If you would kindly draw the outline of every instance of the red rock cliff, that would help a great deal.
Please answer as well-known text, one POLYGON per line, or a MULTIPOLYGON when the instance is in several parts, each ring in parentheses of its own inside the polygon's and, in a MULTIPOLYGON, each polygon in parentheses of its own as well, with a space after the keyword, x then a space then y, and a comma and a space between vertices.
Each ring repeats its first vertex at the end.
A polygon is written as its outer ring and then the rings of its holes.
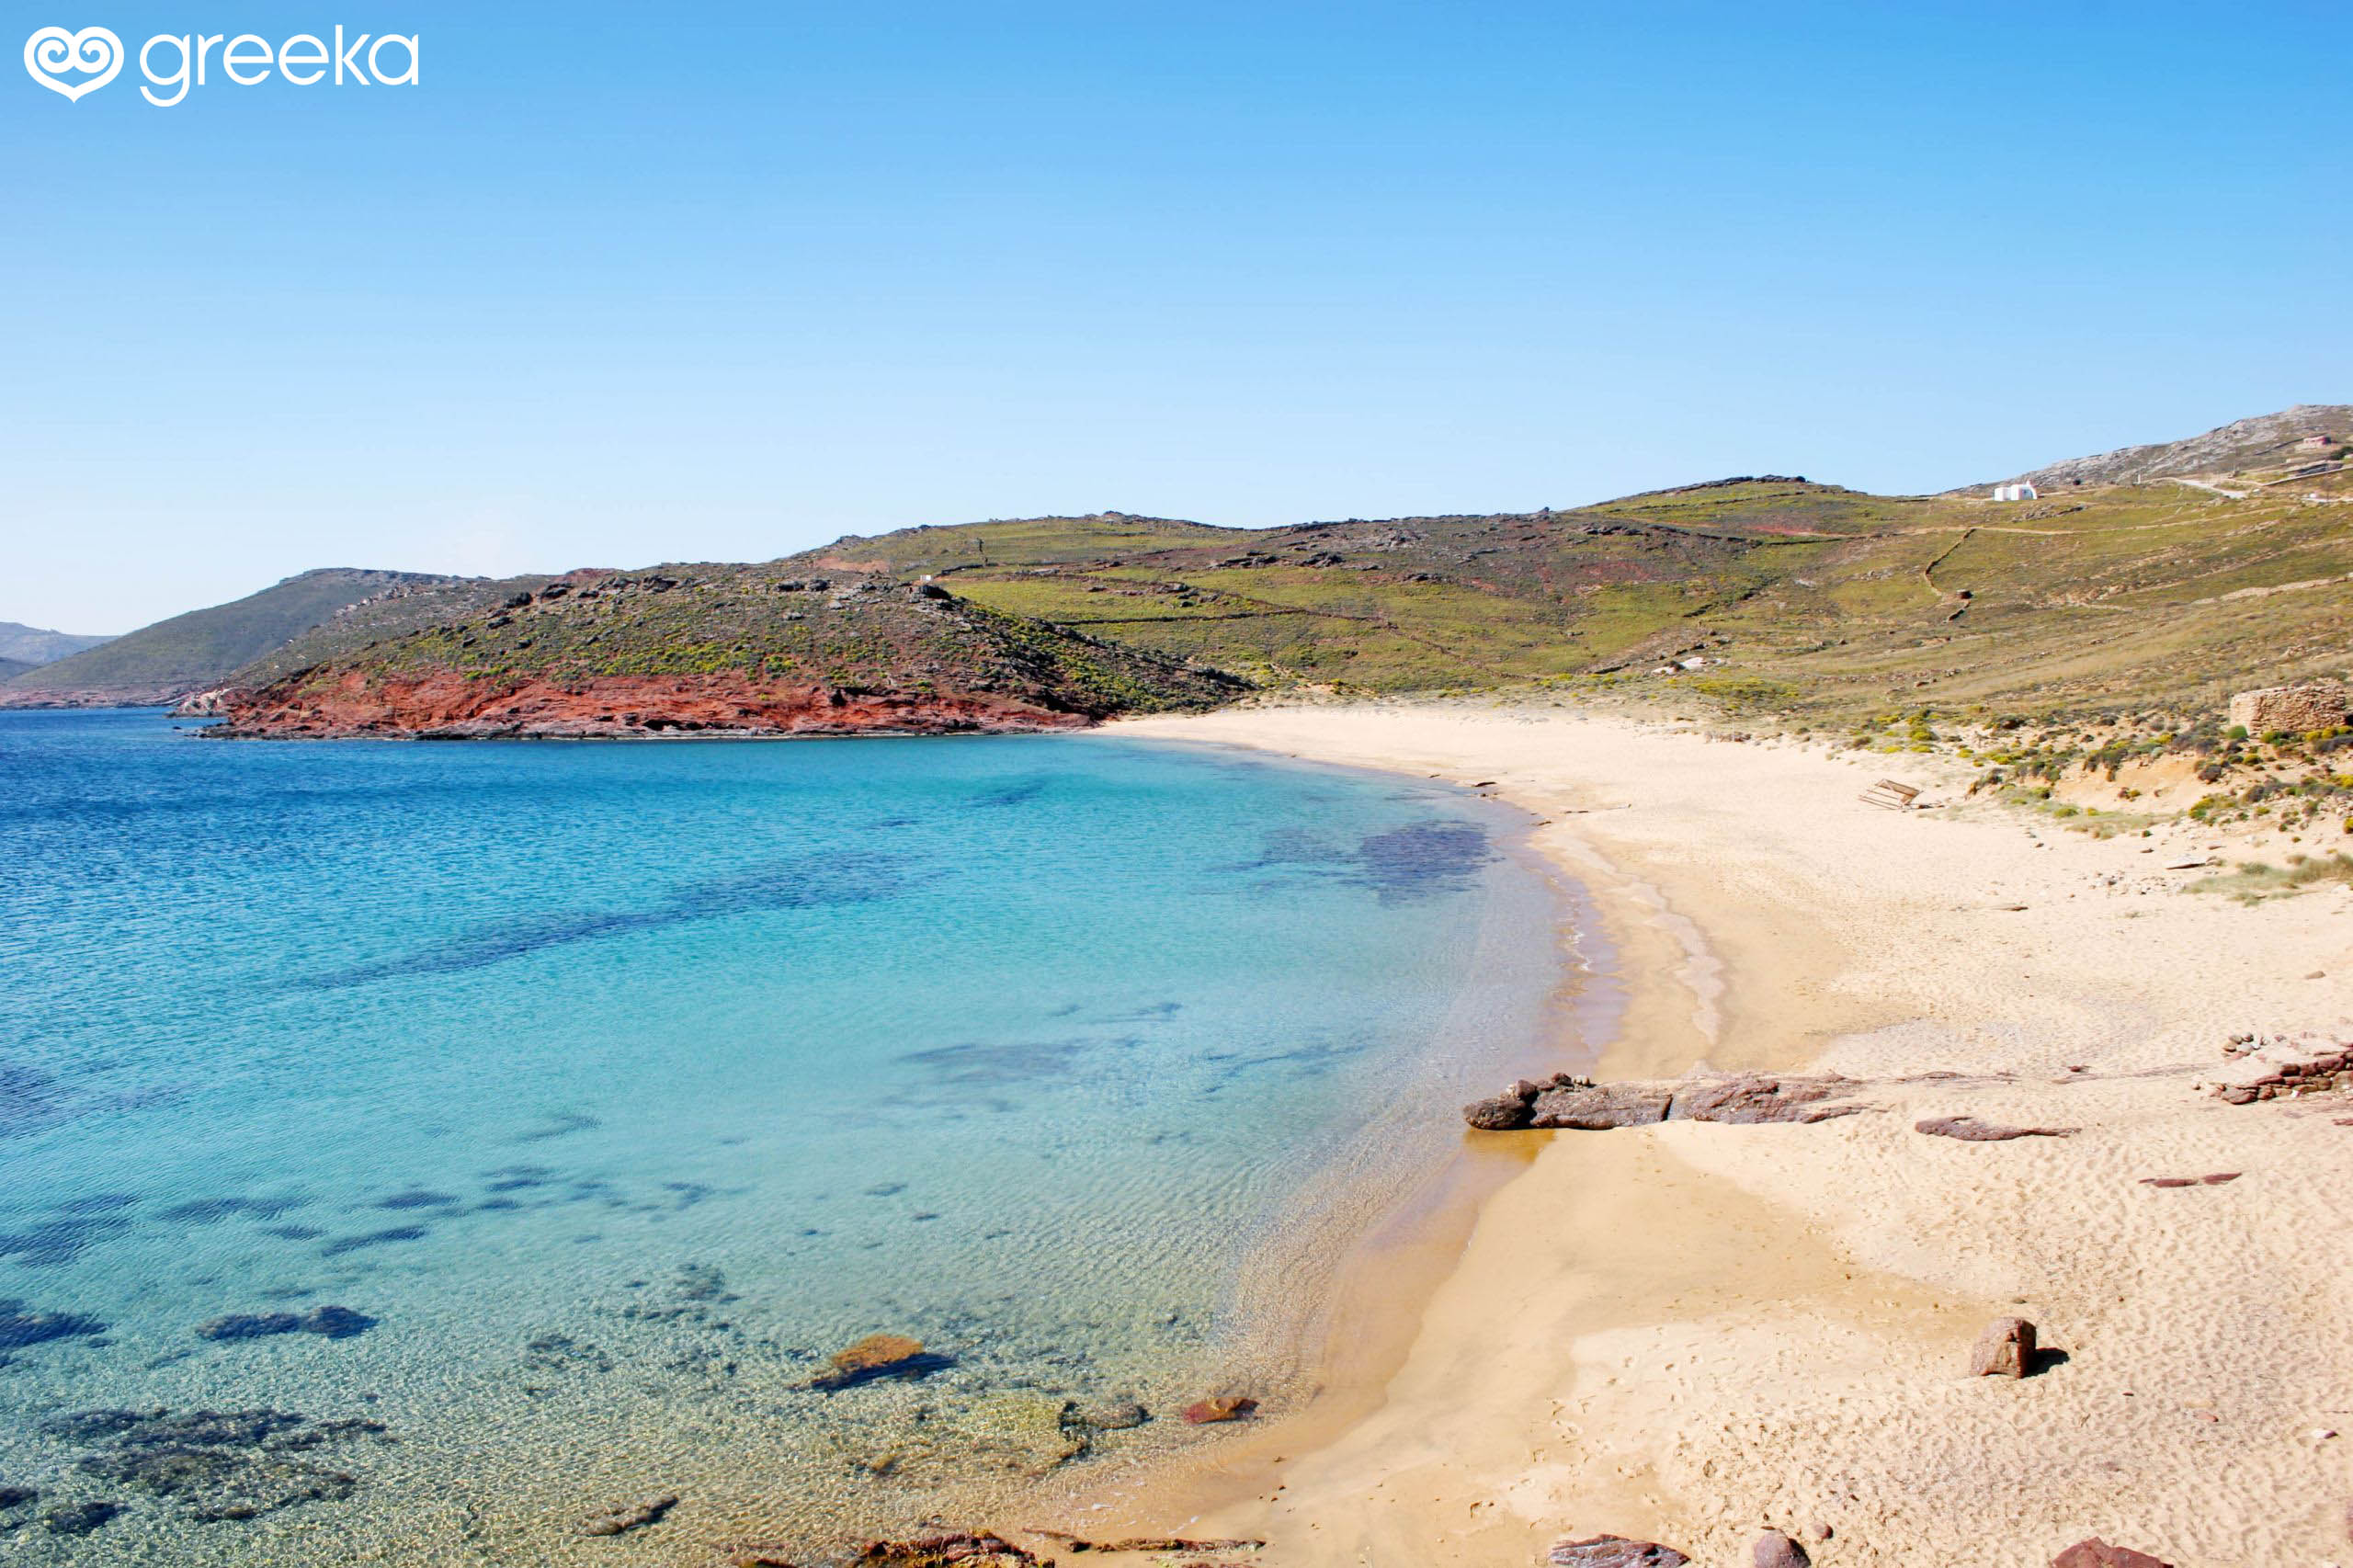
POLYGON ((297 676, 255 692, 225 692, 214 699, 226 722, 209 733, 235 737, 595 738, 689 733, 766 736, 1012 732, 1085 727, 1092 719, 1011 698, 974 693, 926 695, 847 692, 818 685, 766 682, 739 672, 686 676, 601 676, 565 681, 540 676, 469 677, 458 673, 379 674, 351 670, 328 677, 297 676))

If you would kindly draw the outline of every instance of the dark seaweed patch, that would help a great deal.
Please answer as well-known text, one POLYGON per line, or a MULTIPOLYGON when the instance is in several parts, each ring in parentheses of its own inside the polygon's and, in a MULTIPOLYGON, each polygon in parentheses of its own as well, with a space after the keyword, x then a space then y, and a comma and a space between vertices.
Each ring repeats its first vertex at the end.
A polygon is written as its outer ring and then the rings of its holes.
POLYGON ((234 1313, 208 1321, 196 1328, 197 1336, 216 1341, 240 1341, 287 1334, 306 1333, 332 1339, 352 1338, 375 1326, 378 1320, 341 1305, 322 1305, 305 1312, 234 1313))
POLYGON ((0 1234, 0 1257, 12 1257, 26 1267, 52 1267, 73 1263, 92 1243, 127 1229, 128 1221, 119 1216, 101 1215, 62 1218, 42 1221, 20 1232, 0 1234))
POLYGON ((1306 1044, 1281 1050, 1245 1053, 1222 1052, 1210 1054, 1202 1060, 1213 1069, 1212 1078, 1203 1094, 1212 1096, 1259 1075, 1275 1074, 1294 1080, 1324 1076, 1359 1051, 1359 1047, 1325 1043, 1306 1044))
POLYGON ((40 1517, 41 1526, 51 1534, 69 1537, 81 1537, 92 1534, 123 1512, 121 1506, 110 1501, 98 1500, 56 1506, 44 1512, 40 1517))
POLYGON ((1004 808, 1020 805, 1035 798, 1044 790, 1051 781, 1051 776, 1040 775, 1025 778, 984 791, 974 798, 973 804, 980 806, 1004 808))
POLYGON ((111 1213, 136 1205, 141 1200, 137 1195, 119 1193, 94 1194, 57 1205, 56 1213, 72 1216, 111 1213))
POLYGON ((1286 869, 1328 877, 1343 884, 1371 889, 1383 903, 1413 902, 1468 890, 1481 869, 1497 858, 1483 830, 1472 824, 1432 820, 1363 836, 1352 849, 1308 830, 1282 829, 1267 835, 1259 858, 1229 869, 1250 872, 1286 869))
POLYGON ((23 1133, 69 1119, 73 1113, 69 1097, 53 1074, 28 1066, 0 1060, 0 1136, 23 1133))
POLYGON ((372 1208, 388 1210, 404 1210, 456 1208, 462 1200, 451 1195, 414 1188, 399 1192, 373 1201, 372 1208))
POLYGON ((358 1490, 356 1476, 290 1456, 385 1433, 382 1423, 355 1419, 312 1423, 297 1414, 269 1410, 228 1412, 197 1411, 176 1416, 161 1409, 142 1412, 96 1410, 51 1419, 44 1428, 80 1445, 106 1445, 76 1461, 82 1473, 177 1503, 199 1523, 250 1519, 302 1503, 346 1500, 358 1490))
POLYGON ((80 1313, 39 1312, 29 1309, 23 1301, 12 1299, 0 1299, 0 1350, 25 1348, 40 1344, 72 1337, 90 1337, 104 1334, 109 1325, 103 1322, 80 1313))
POLYGON ((1362 881, 1379 890, 1385 902, 1460 891, 1470 885, 1478 870, 1496 858, 1483 830, 1471 824, 1428 822, 1363 838, 1356 858, 1362 881))
POLYGON ((410 1225, 390 1228, 362 1234, 335 1238, 321 1249, 323 1256, 332 1257, 360 1250, 391 1244, 423 1240, 430 1233, 425 1226, 410 1225))
POLYGON ((908 880, 900 862, 892 857, 866 856, 797 858, 736 875, 687 885, 658 904, 642 910, 560 913, 504 922, 413 953, 316 977, 308 983, 323 988, 343 988, 399 977, 448 974, 486 968, 550 949, 753 913, 871 902, 898 896, 908 880))
POLYGON ((485 1190, 494 1193, 513 1192, 548 1185, 555 1179, 557 1173, 551 1167, 540 1165, 512 1165, 483 1173, 485 1190))
POLYGON ((232 1218, 273 1219, 303 1206, 308 1199, 281 1198, 259 1199, 233 1196, 190 1200, 162 1210, 159 1217, 165 1221, 188 1225, 210 1225, 232 1218))
POLYGON ((1096 1039, 1080 1039, 1064 1040, 998 1043, 966 1042, 901 1054, 896 1060, 920 1070, 926 1084, 966 1088, 1009 1085, 1066 1078, 1082 1056, 1096 1049, 1135 1042, 1096 1039))
POLYGON ((600 1127, 602 1121, 594 1116, 576 1112, 563 1112, 551 1114, 544 1126, 516 1134, 512 1142, 526 1143, 549 1141, 600 1127))

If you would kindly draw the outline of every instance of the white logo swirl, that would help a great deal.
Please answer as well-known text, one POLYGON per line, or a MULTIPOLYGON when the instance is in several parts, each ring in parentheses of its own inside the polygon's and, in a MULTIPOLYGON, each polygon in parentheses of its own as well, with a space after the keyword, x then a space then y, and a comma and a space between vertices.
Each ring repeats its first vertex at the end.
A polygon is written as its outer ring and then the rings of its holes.
POLYGON ((40 84, 74 101, 106 85, 118 74, 123 62, 123 47, 118 36, 108 28, 91 26, 75 34, 57 26, 37 29, 27 41, 23 56, 28 73, 40 84), (89 80, 68 85, 53 73, 72 71, 90 74, 89 80))

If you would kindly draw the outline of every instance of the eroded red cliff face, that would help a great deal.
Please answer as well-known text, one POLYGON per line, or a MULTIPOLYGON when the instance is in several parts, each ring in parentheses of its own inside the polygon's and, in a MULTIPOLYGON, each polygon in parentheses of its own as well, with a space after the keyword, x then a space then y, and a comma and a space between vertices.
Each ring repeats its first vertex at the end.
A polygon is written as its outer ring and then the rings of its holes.
POLYGON ((346 671, 297 676, 255 692, 223 692, 214 700, 227 722, 208 733, 238 737, 594 738, 692 733, 750 735, 824 735, 1003 732, 1085 727, 1090 717, 987 693, 901 694, 845 692, 819 685, 764 682, 736 672, 688 676, 608 676, 565 681, 539 676, 469 677, 454 672, 389 675, 346 671))

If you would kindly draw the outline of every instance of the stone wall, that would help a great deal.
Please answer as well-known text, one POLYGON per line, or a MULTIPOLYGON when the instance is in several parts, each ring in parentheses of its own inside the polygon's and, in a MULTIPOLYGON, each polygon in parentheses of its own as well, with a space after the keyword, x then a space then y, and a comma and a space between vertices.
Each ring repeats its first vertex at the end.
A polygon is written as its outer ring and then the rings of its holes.
POLYGON ((2278 730, 2299 733, 2344 725, 2353 699, 2341 683, 2322 682, 2240 692, 2230 699, 2227 722, 2243 727, 2256 737, 2278 730))

